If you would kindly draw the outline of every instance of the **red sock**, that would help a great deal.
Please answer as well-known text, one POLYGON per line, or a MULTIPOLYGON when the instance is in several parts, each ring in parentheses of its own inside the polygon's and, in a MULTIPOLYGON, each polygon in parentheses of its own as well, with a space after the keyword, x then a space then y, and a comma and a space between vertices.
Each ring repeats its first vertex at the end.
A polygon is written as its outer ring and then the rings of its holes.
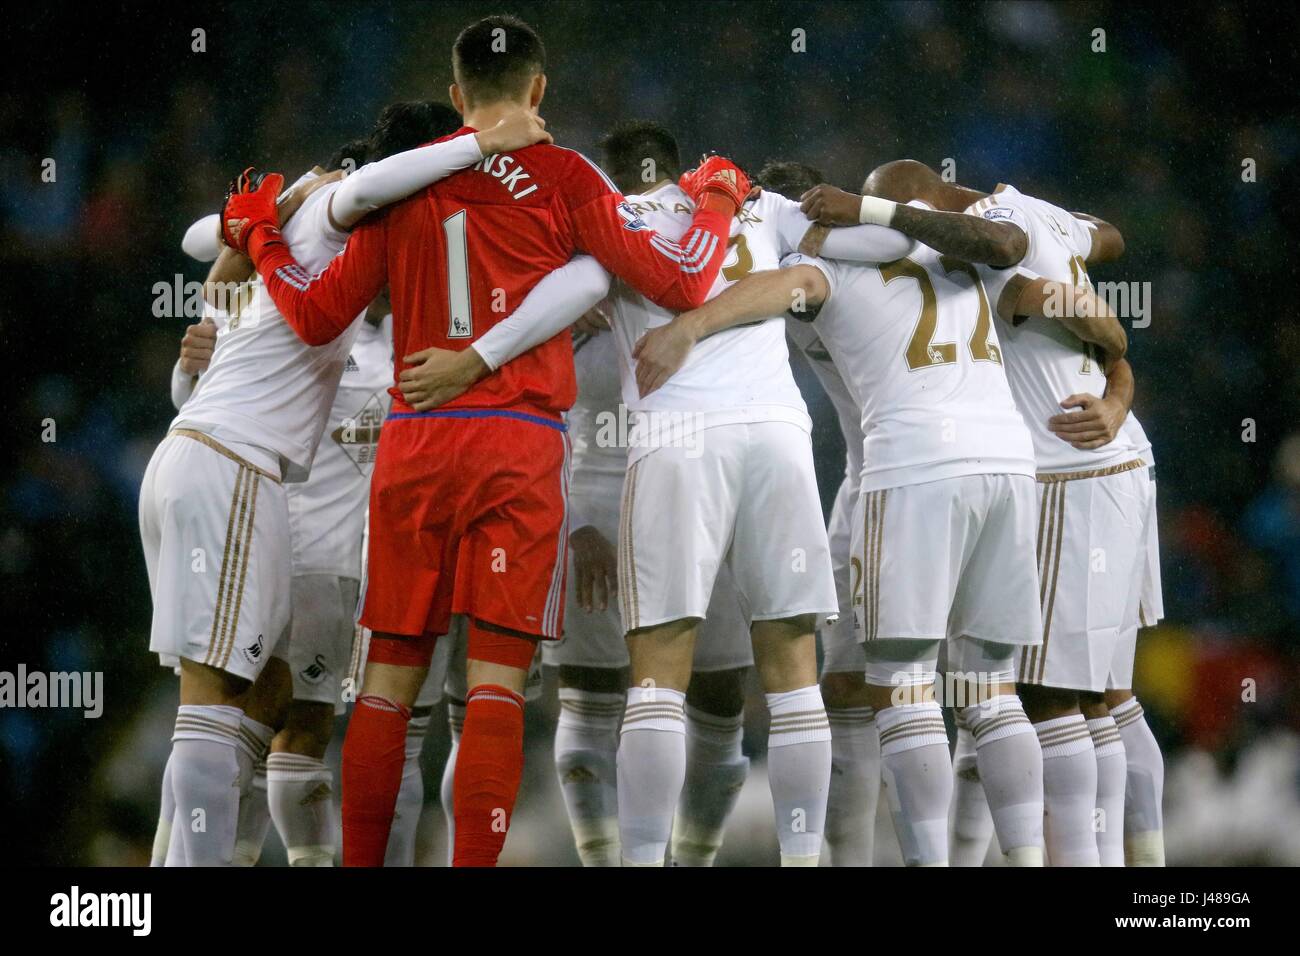
POLYGON ((347 867, 378 867, 383 866, 405 759, 405 743, 410 710, 383 697, 364 695, 357 699, 349 724, 342 753, 342 817, 343 865, 347 867))
POLYGON ((459 867, 494 867, 504 843, 522 775, 523 761, 523 697, 496 685, 481 685, 473 689, 467 698, 464 723, 454 776, 453 797, 455 832, 453 865, 459 867))

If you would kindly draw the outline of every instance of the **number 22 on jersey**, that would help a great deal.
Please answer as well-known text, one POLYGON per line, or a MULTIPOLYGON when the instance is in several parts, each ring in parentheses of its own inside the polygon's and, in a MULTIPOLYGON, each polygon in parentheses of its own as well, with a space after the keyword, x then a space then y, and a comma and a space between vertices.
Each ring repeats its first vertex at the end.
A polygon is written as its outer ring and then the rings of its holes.
MULTIPOLYGON (((957 342, 934 342, 938 317, 937 297, 929 274, 924 267, 910 259, 904 258, 878 267, 884 283, 910 277, 918 283, 922 296, 921 312, 906 351, 907 365, 913 370, 957 363, 957 342)), ((992 340, 991 312, 986 294, 977 272, 970 263, 945 255, 938 259, 946 274, 961 272, 970 277, 978 296, 979 305, 972 333, 966 347, 973 361, 989 361, 1001 364, 1000 350, 992 340)))

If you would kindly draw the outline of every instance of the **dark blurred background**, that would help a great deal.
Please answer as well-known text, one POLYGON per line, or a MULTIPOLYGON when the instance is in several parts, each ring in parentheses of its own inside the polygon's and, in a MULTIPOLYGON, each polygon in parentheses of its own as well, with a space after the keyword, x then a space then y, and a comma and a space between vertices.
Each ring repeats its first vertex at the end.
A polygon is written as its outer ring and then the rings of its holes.
MULTIPOLYGON (((0 629, 0 669, 103 671, 106 708, 97 721, 70 710, 0 709, 0 822, 9 864, 137 863, 147 860, 176 685, 147 652, 150 605, 136 522, 137 489, 147 460, 173 414, 166 385, 187 318, 154 318, 154 283, 201 280, 206 270, 180 253, 184 227, 217 207, 229 178, 248 163, 296 175, 369 127, 380 106, 397 99, 446 98, 452 39, 473 18, 505 10, 527 18, 545 38, 550 82, 543 112, 558 142, 593 154, 600 134, 620 118, 649 117, 670 125, 688 155, 718 149, 755 171, 769 157, 818 165, 829 180, 854 189, 877 163, 905 156, 954 165, 960 182, 990 190, 997 181, 1115 222, 1127 237, 1128 255, 1093 279, 1151 282, 1153 321, 1128 333, 1139 388, 1135 408, 1155 446, 1167 621, 1141 637, 1136 687, 1167 753, 1166 825, 1170 863, 1300 863, 1300 750, 1295 689, 1300 598, 1300 333, 1292 311, 1300 226, 1297 18, 1292 5, 981 3, 510 3, 312 3, 96 6, 40 3, 6 19, 5 94, 0 104, 0 329, 7 369, 0 377, 0 430, 10 451, 0 465, 0 584, 9 613, 0 629), (42 181, 44 159, 55 159, 55 182, 42 181), (793 52, 794 30, 804 30, 807 52, 793 52), (1243 160, 1254 159, 1255 182, 1243 181, 1243 160), (1105 30, 1105 52, 1093 52, 1095 29, 1105 30), (57 440, 41 441, 49 419, 57 440)), ((549 761, 550 702, 530 716, 528 780, 504 861, 575 863, 549 761)), ((721 862, 771 862, 775 848, 759 760, 721 862)), ((823 401, 816 434, 823 491, 832 494, 842 469, 842 443, 823 401)), ((426 860, 440 862, 436 780, 446 740, 427 747, 426 860)))

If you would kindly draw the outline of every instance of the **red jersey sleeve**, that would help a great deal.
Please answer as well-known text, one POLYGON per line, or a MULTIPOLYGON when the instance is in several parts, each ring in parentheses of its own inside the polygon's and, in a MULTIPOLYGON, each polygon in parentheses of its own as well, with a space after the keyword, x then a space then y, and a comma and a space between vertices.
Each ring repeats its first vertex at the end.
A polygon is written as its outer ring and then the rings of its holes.
POLYGON ((586 158, 577 153, 560 191, 567 206, 577 246, 595 257, 609 271, 623 279, 656 304, 673 311, 687 311, 702 305, 716 278, 726 253, 731 217, 723 213, 698 208, 687 232, 676 242, 656 232, 641 220, 609 180, 586 158))
POLYGON ((293 257, 285 243, 280 242, 264 246, 254 263, 276 306, 295 333, 307 344, 315 346, 330 342, 343 332, 383 289, 387 281, 387 239, 386 216, 366 219, 353 231, 343 252, 322 272, 314 276, 307 273, 293 257))

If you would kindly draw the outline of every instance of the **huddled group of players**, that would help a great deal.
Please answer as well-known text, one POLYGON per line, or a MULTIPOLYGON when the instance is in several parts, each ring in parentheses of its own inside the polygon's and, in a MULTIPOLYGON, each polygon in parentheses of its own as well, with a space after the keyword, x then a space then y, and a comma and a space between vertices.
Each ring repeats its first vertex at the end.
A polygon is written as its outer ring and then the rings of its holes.
POLYGON ((769 708, 767 766, 782 864, 871 864, 877 801, 883 788, 907 865, 980 865, 993 835, 1011 865, 1162 865, 1162 758, 1131 689, 1136 631, 1161 617, 1151 446, 1130 411, 1134 385, 1122 325, 1092 289, 1086 268, 1123 254, 1116 228, 1001 185, 990 194, 954 184, 913 160, 875 168, 858 196, 825 185, 812 165, 770 161, 755 178, 717 155, 684 172, 671 131, 643 120, 621 124, 602 141, 604 169, 553 142, 537 114, 546 86, 542 41, 522 20, 495 15, 465 28, 453 47, 453 107, 409 102, 387 107, 372 133, 284 189, 282 176, 241 175, 221 211, 190 227, 185 251, 209 262, 206 317, 187 331, 171 389, 178 414, 144 475, 139 516, 154 605, 151 650, 180 673, 180 699, 153 857, 156 865, 252 865, 273 820, 294 865, 332 865, 338 845, 333 775, 324 760, 336 711, 355 697, 343 750, 341 848, 344 865, 411 865, 422 798, 419 758, 432 707, 446 694, 454 746, 442 783, 455 865, 495 865, 506 837, 523 766, 523 710, 542 663, 559 669, 555 762, 578 851, 584 865, 711 865, 749 766, 741 748, 744 675, 754 667, 769 708), (807 360, 837 413, 848 456, 828 529, 821 514, 807 409, 790 366, 792 351, 807 360), (954 708, 958 743, 952 755, 941 707, 954 708))

